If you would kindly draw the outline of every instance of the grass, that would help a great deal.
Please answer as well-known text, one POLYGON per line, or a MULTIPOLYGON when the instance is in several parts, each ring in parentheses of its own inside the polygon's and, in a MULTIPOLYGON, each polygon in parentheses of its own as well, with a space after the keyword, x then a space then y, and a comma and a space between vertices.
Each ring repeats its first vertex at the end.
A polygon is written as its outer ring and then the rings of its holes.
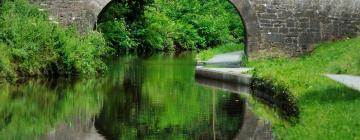
POLYGON ((242 44, 229 43, 224 45, 223 45, 208 49, 209 50, 200 51, 197 56, 197 59, 203 61, 205 61, 215 56, 215 55, 224 53, 236 51, 240 51, 244 50, 244 45, 242 44))
POLYGON ((247 66, 256 68, 252 73, 257 77, 267 80, 272 81, 275 87, 285 87, 294 96, 300 110, 299 121, 294 125, 289 125, 285 124, 280 121, 273 121, 275 135, 280 139, 356 139, 360 139, 360 93, 348 88, 325 77, 323 74, 328 73, 347 74, 360 75, 360 37, 352 39, 335 42, 330 42, 317 45, 316 50, 305 56, 298 58, 279 58, 256 60, 249 61, 247 66))

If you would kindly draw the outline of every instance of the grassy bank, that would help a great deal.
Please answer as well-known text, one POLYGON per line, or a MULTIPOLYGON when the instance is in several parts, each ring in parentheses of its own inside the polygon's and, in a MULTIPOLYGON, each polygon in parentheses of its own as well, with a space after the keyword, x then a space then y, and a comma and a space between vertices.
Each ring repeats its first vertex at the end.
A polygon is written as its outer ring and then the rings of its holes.
POLYGON ((10 79, 21 76, 57 75, 90 75, 105 71, 106 67, 102 60, 103 57, 110 53, 111 49, 106 46, 105 40, 99 32, 92 32, 82 37, 74 28, 65 28, 61 27, 55 22, 49 20, 47 14, 37 7, 32 5, 26 0, 3 0, 0 9, 0 50, 1 54, 0 59, 0 77, 6 77, 10 79))
POLYGON ((229 44, 222 45, 212 48, 205 50, 199 52, 197 56, 197 59, 203 61, 207 60, 215 56, 216 55, 229 52, 238 51, 243 51, 244 49, 244 44, 228 43, 229 44))
POLYGON ((326 43, 318 45, 315 51, 307 55, 300 58, 279 58, 250 61, 247 66, 255 68, 254 74, 259 77, 265 80, 269 80, 273 82, 275 86, 288 89, 294 96, 300 108, 300 114, 299 121, 294 125, 285 124, 278 121, 273 121, 275 133, 279 139, 360 139, 360 93, 350 89, 327 78, 322 74, 327 73, 349 74, 360 75, 360 37, 353 39, 326 43))

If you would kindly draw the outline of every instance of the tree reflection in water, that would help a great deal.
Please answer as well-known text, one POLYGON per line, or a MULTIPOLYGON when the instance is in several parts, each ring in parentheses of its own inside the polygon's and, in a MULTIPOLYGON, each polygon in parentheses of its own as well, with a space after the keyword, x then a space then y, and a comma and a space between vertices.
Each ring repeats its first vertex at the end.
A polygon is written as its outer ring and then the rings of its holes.
POLYGON ((96 126, 101 134, 102 134, 108 139, 207 139, 231 139, 236 135, 241 127, 245 104, 244 100, 238 94, 232 94, 209 88, 204 87, 196 84, 194 77, 194 60, 192 55, 181 55, 177 56, 167 55, 159 55, 144 59, 137 58, 130 61, 126 59, 118 64, 113 65, 118 66, 124 74, 119 74, 124 77, 115 78, 119 81, 113 81, 113 88, 106 93, 103 109, 96 120, 96 126))
MULTIPOLYGON (((242 127, 252 125, 246 118, 248 110, 244 99, 239 95, 200 85, 195 82, 194 73, 195 58, 193 54, 186 53, 177 55, 167 54, 156 55, 146 58, 131 56, 120 57, 109 62, 110 71, 102 77, 78 80, 62 78, 48 80, 40 79, 25 80, 17 84, 11 84, 1 83, 0 88, 0 139, 86 139, 106 139, 110 140, 125 139, 197 139, 201 140, 216 139, 231 139, 246 136, 238 133, 242 127)), ((253 114, 250 118, 255 118, 253 114)))

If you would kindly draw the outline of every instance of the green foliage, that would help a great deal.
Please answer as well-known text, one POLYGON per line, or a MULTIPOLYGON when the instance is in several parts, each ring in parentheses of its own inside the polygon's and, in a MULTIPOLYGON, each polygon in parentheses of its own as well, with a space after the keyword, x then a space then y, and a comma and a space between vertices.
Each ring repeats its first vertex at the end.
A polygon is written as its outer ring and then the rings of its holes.
POLYGON ((36 80, 29 80, 24 83, 15 85, 9 84, 0 84, 0 119, 0 139, 5 140, 9 139, 14 140, 42 139, 61 124, 82 125, 78 123, 90 121, 96 113, 100 111, 102 103, 102 95, 98 87, 102 83, 101 80, 88 79, 79 81, 59 80, 56 81, 62 84, 55 84, 45 80, 36 80), (73 118, 81 118, 80 122, 73 118))
POLYGON ((0 10, 0 42, 2 42, 1 48, 3 50, 2 62, 6 67, 1 70, 1 73, 8 73, 4 76, 12 76, 14 75, 12 71, 16 71, 18 75, 29 76, 55 74, 63 75, 86 74, 94 74, 98 72, 102 72, 107 69, 101 59, 101 58, 110 52, 110 48, 106 47, 105 41, 102 36, 102 35, 96 32, 92 32, 84 36, 80 36, 74 28, 65 29, 61 27, 54 22, 48 20, 48 15, 41 11, 36 7, 29 4, 27 0, 16 0, 12 1, 6 0, 0 10))
POLYGON ((155 8, 151 7, 145 13, 145 19, 147 19, 145 24, 145 28, 139 31, 140 36, 143 36, 144 40, 144 46, 150 46, 155 49, 159 50, 163 50, 182 49, 194 49, 198 43, 201 39, 192 26, 184 23, 180 21, 174 21, 170 19, 165 15, 156 10, 155 8))
MULTIPOLYGON (((174 1, 170 2, 165 0, 157 0, 153 6, 157 7, 157 11, 164 14, 173 20, 179 20, 184 22, 184 23, 192 25, 198 34, 202 37, 205 42, 198 47, 214 46, 230 42, 231 36, 229 31, 230 19, 239 19, 235 22, 242 23, 238 15, 233 15, 235 16, 229 17, 230 13, 235 12, 234 9, 226 9, 225 5, 232 5, 228 2, 214 0, 208 1, 195 0, 195 1, 186 0, 174 1)), ((242 29, 242 26, 236 27, 242 29)))
POLYGON ((0 77, 5 77, 9 79, 13 79, 11 78, 15 77, 15 74, 13 70, 11 65, 11 61, 9 55, 10 54, 9 51, 8 47, 3 44, 0 44, 0 51, 2 54, 0 56, 0 77))
POLYGON ((218 138, 230 139, 238 133, 244 118, 245 103, 239 95, 211 88, 197 84, 193 77, 195 60, 192 54, 165 54, 161 55, 155 55, 145 59, 128 55, 111 62, 109 73, 101 78, 90 78, 77 80, 64 78, 55 79, 37 78, 13 85, 8 83, 0 84, 0 140, 21 140, 52 139, 45 136, 65 136, 69 139, 74 138, 85 139, 88 133, 94 134, 93 128, 96 127, 97 133, 106 138, 130 140, 143 139, 164 139, 175 140, 204 138, 209 139, 215 134, 218 138), (216 133, 213 133, 214 129, 212 123, 215 127, 216 133))
POLYGON ((359 120, 360 111, 358 108, 360 104, 360 95, 359 93, 329 79, 323 75, 326 73, 353 74, 360 75, 360 67, 359 63, 360 59, 360 38, 353 39, 335 42, 324 43, 317 46, 316 50, 310 54, 300 58, 281 58, 261 60, 254 60, 249 62, 249 67, 255 67, 258 76, 266 80, 272 81, 274 86, 281 87, 285 87, 296 97, 300 110, 300 118, 298 123, 294 126, 289 126, 279 123, 274 123, 275 132, 279 139, 304 139, 303 134, 308 134, 305 139, 359 139, 360 133, 359 125, 360 119, 359 120))
POLYGON ((110 21, 118 19, 124 19, 131 24, 133 22, 140 20, 145 10, 145 6, 149 5, 149 4, 153 3, 153 0, 113 0, 108 6, 108 8, 104 11, 103 11, 99 17, 98 22, 103 22, 110 21))
POLYGON ((146 59, 142 59, 137 57, 122 57, 113 64, 110 73, 108 81, 105 87, 111 87, 107 90, 104 100, 104 106, 97 120, 97 130, 104 133, 106 137, 129 140, 138 139, 150 139, 183 140, 204 138, 205 139, 211 139, 214 134, 212 124, 213 119, 215 119, 216 132, 217 138, 230 139, 241 129, 242 114, 235 111, 244 109, 241 103, 242 101, 239 95, 199 85, 192 76, 195 74, 194 67, 195 62, 193 54, 186 53, 177 55, 167 53, 154 55, 146 59), (233 104, 236 108, 230 108, 233 104), (238 98, 237 102, 233 101, 238 98), (125 63, 130 65, 123 65, 125 63))
MULTIPOLYGON (((233 6, 228 1, 212 0, 208 1, 198 0, 185 0, 171 1, 165 0, 143 1, 136 3, 130 3, 126 1, 121 1, 113 2, 109 8, 103 12, 102 16, 99 21, 100 23, 105 22, 115 22, 111 24, 107 24, 107 26, 116 26, 117 19, 125 19, 128 28, 132 28, 126 31, 131 33, 130 37, 138 42, 136 49, 173 50, 185 50, 202 49, 229 43, 242 43, 244 34, 244 28, 238 14, 233 6), (134 7, 139 7, 136 9, 142 12, 135 12, 134 7), (132 19, 128 17, 137 17, 132 19), (143 13, 143 15, 138 15, 143 13)), ((120 34, 114 34, 115 31, 101 30, 103 32, 110 42, 117 42, 114 40, 123 36, 119 29, 120 34)), ((108 28, 115 29, 113 27, 108 28)), ((115 48, 117 48, 115 43, 115 48)))
POLYGON ((100 31, 106 33, 104 36, 108 43, 112 46, 119 51, 121 50, 125 50, 134 49, 137 45, 137 43, 131 38, 131 34, 128 30, 127 25, 126 25, 124 20, 121 20, 117 21, 107 21, 99 24, 98 29, 99 27, 100 31))

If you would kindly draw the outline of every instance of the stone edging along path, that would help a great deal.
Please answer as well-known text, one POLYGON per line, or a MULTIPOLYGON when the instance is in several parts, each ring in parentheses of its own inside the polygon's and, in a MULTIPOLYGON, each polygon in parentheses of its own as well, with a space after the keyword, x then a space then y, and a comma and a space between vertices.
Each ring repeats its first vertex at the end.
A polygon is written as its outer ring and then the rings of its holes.
POLYGON ((253 69, 249 68, 209 68, 202 66, 197 66, 196 69, 196 76, 201 77, 207 78, 215 80, 219 80, 221 81, 234 83, 243 85, 250 86, 252 80, 252 76, 248 74, 242 74, 253 69))
POLYGON ((217 55, 207 61, 199 63, 202 66, 197 66, 195 72, 196 76, 205 78, 227 82, 249 86, 251 85, 252 77, 252 76, 248 74, 243 74, 246 72, 252 70, 252 68, 244 68, 240 67, 241 62, 241 58, 245 55, 243 51, 235 51, 237 52, 233 52, 217 55), (216 68, 212 67, 207 67, 207 65, 213 66, 217 66, 216 68))

